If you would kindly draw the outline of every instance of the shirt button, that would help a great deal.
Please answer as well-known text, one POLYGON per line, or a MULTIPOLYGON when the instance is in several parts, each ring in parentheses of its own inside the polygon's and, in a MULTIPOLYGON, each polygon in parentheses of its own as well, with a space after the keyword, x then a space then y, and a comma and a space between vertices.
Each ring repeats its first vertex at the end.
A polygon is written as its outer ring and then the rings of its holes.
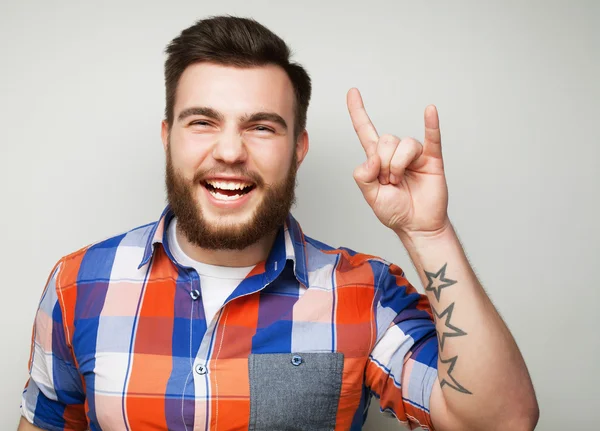
POLYGON ((200 297, 200 293, 199 290, 195 289, 190 292, 190 294, 191 298, 195 301, 196 300, 200 297))
POLYGON ((291 363, 295 366, 299 366, 302 362, 302 357, 298 355, 294 355, 291 360, 291 363))
POLYGON ((202 364, 197 364, 195 368, 196 373, 197 373, 200 375, 204 375, 208 372, 207 367, 202 364))

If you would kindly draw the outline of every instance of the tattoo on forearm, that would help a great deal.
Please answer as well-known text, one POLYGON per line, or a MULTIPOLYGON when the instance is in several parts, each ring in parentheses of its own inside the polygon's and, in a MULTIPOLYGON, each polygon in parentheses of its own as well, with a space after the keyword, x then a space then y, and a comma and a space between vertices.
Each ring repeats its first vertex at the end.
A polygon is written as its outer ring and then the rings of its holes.
POLYGON ((454 307, 455 303, 451 303, 440 315, 432 305, 432 308, 435 317, 437 321, 442 321, 444 326, 443 330, 437 329, 437 335, 441 350, 443 350, 445 341, 447 337, 455 337, 460 336, 467 335, 467 333, 461 329, 451 324, 451 320, 454 307))
POLYGON ((428 284, 425 288, 426 291, 433 291, 438 302, 440 300, 441 290, 450 286, 456 283, 457 281, 446 278, 445 277, 446 268, 447 264, 443 264, 445 265, 436 273, 432 273, 424 270, 426 276, 428 280, 428 284))
POLYGON ((440 377, 440 386, 443 390, 444 384, 462 393, 467 394, 473 394, 456 381, 456 379, 452 375, 453 370, 455 366, 458 356, 453 357, 449 359, 445 360, 440 356, 440 361, 443 365, 439 371, 440 377))
MULTIPOLYGON (((441 322, 441 328, 436 329, 438 341, 440 347, 439 358, 440 364, 438 372, 438 378, 440 382, 440 387, 448 386, 457 391, 464 394, 473 394, 459 383, 452 374, 459 356, 457 355, 448 359, 442 359, 442 352, 444 348, 445 342, 448 337, 455 337, 467 335, 465 331, 457 327, 451 323, 455 302, 453 302, 445 309, 440 313, 431 305, 433 314, 437 323, 441 322)), ((439 302, 442 290, 453 285, 458 281, 446 278, 446 274, 447 262, 436 272, 423 271, 428 278, 428 283, 424 290, 433 292, 436 299, 439 302)))

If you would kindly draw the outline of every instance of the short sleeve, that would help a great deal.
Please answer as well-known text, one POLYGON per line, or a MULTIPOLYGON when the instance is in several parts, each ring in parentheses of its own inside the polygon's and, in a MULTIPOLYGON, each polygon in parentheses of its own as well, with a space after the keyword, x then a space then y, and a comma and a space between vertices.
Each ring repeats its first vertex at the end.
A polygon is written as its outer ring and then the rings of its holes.
POLYGON ((89 429, 85 412, 85 395, 81 378, 75 363, 63 325, 63 313, 57 292, 57 280, 61 267, 60 261, 54 269, 45 288, 36 315, 34 324, 29 365, 29 378, 22 396, 21 415, 35 426, 45 430, 60 431, 76 431, 89 429))
POLYGON ((419 293, 406 279, 403 272, 397 265, 382 265, 378 277, 375 305, 377 328, 377 340, 371 353, 366 368, 366 383, 375 397, 379 399, 381 411, 392 413, 398 420, 411 429, 421 427, 425 429, 433 430, 429 410, 429 402, 432 389, 437 377, 438 346, 434 320, 427 297, 419 293))

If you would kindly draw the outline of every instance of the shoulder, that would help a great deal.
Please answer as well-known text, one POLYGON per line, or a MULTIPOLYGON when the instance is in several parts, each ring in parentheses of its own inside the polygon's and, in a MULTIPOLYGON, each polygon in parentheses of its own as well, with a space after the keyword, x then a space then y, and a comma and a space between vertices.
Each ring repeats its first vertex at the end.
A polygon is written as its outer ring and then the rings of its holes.
POLYGON ((142 260, 145 251, 156 229, 157 222, 151 222, 89 244, 61 258, 56 265, 53 271, 60 287, 65 288, 83 280, 110 279, 113 266, 129 266, 136 269, 142 260))
POLYGON ((348 284, 368 284, 376 287, 381 284, 384 278, 404 276, 404 271, 399 267, 379 256, 363 253, 344 246, 335 247, 305 235, 305 243, 307 262, 309 273, 314 273, 327 267, 335 271, 336 283, 338 287, 348 284))

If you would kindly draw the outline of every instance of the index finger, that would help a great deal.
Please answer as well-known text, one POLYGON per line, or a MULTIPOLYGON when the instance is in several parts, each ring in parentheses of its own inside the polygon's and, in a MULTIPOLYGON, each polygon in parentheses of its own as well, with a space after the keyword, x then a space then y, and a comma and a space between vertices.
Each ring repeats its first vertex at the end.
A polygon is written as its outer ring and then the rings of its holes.
POLYGON ((362 98, 358 89, 352 87, 347 94, 347 105, 353 126, 358 136, 362 146, 368 157, 375 153, 377 149, 377 145, 379 138, 377 132, 368 115, 364 106, 362 98))

